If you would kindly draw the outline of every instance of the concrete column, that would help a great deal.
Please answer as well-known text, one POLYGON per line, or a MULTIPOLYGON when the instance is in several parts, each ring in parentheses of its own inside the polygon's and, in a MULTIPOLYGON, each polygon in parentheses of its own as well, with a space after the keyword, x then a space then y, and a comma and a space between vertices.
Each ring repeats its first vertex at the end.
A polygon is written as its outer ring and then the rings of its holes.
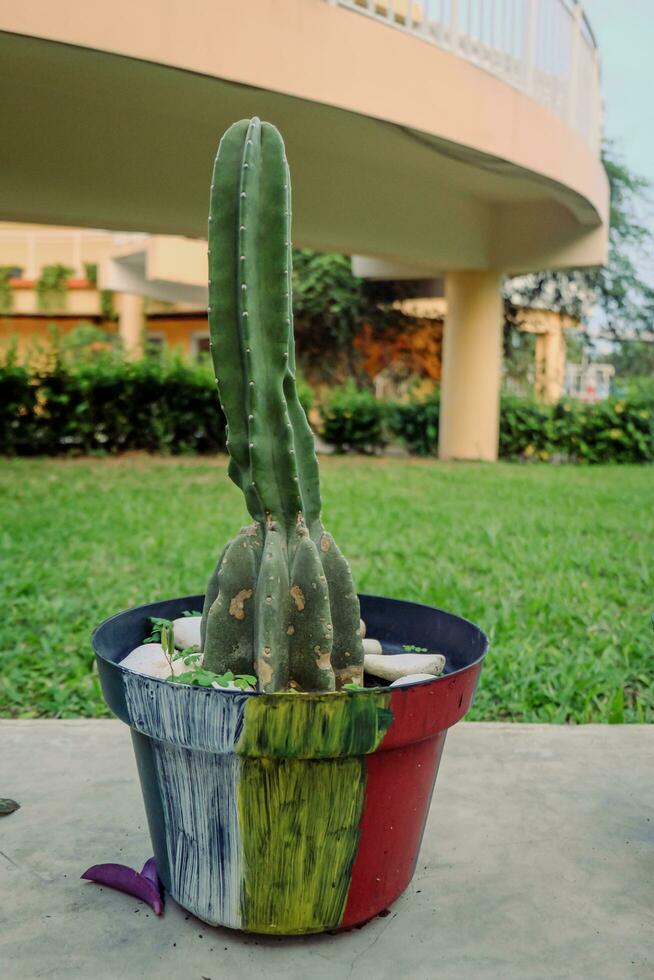
POLYGON ((498 455, 499 401, 501 379, 503 311, 501 293, 501 274, 495 271, 463 271, 447 273, 446 290, 447 311, 444 329, 443 344, 439 444, 439 458, 444 459, 496 461, 498 455))
POLYGON ((137 359, 143 355, 145 326, 144 311, 144 300, 142 296, 128 293, 119 293, 116 297, 116 304, 118 311, 118 320, 119 334, 121 338, 125 355, 129 359, 137 359))
POLYGON ((535 386, 537 398, 544 403, 549 405, 558 403, 563 394, 565 375, 566 347, 566 338, 560 322, 556 321, 550 327, 547 332, 536 335, 536 349, 535 353, 536 371, 535 386))

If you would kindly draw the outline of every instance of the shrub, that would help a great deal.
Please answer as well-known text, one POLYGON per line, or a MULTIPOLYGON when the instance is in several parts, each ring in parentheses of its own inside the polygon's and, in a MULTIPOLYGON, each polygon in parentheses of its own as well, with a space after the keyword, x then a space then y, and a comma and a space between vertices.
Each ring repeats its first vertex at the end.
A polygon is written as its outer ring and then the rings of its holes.
POLYGON ((513 396, 503 396, 500 408, 500 424, 499 455, 503 458, 519 458, 548 459, 557 452, 557 442, 552 409, 530 399, 513 396))
MULTIPOLYGON (((208 362, 190 365, 179 358, 148 358, 131 363, 114 354, 75 351, 75 357, 56 347, 49 367, 29 368, 18 364, 12 351, 0 363, 0 453, 7 455, 38 455, 112 453, 134 450, 174 454, 216 452, 225 450, 224 421, 208 362)), ((500 416, 500 456, 507 459, 564 460, 587 463, 637 463, 654 461, 654 400, 646 391, 592 405, 566 401, 550 408, 525 398, 503 397, 500 416)), ((330 390, 320 407, 323 438, 341 451, 373 452, 384 446, 389 436, 401 439, 412 454, 429 455, 437 452, 439 404, 438 391, 428 398, 401 403, 381 402, 370 391, 361 391, 351 384, 330 390)), ((314 393, 305 382, 299 390, 305 410, 310 409, 314 393)))
POLYGON ((592 463, 612 462, 635 463, 654 461, 654 402, 643 399, 613 399, 593 405, 565 400, 553 407, 540 406, 531 401, 516 399, 505 399, 502 403, 500 427, 500 456, 507 458, 533 458, 548 459, 554 457, 577 462, 592 463))
POLYGON ((310 385, 304 378, 299 371, 296 371, 296 386, 299 400, 306 414, 308 415, 314 403, 314 392, 310 385))
POLYGON ((68 286, 68 281, 75 270, 71 267, 58 263, 44 266, 36 283, 37 303, 38 307, 42 312, 58 308, 64 304, 68 286))
POLYGON ((29 372, 9 359, 6 364, 0 366, 0 452, 9 455, 23 455, 35 451, 30 448, 34 443, 35 439, 34 429, 37 388, 31 384, 29 372))
POLYGON ((388 406, 387 415, 389 431, 395 436, 400 438, 410 452, 417 455, 426 456, 436 453, 438 444, 438 435, 440 400, 439 394, 437 391, 424 400, 414 400, 402 403, 392 403, 388 406))
POLYGON ((330 389, 321 406, 322 429, 321 434, 326 441, 332 444, 341 452, 348 450, 356 450, 362 452, 374 452, 386 443, 383 426, 384 406, 371 392, 358 389, 351 383, 344 386, 330 389))
MULTIPOLYGON (((652 428, 654 417, 654 402, 615 400, 595 405, 565 402, 552 408, 538 404, 532 400, 506 396, 501 401, 499 454, 501 458, 545 460, 554 459, 591 463, 602 462, 644 462, 654 460, 654 437, 652 428)), ((427 401, 393 405, 388 410, 390 430, 404 441, 410 451, 420 455, 428 455, 436 452, 438 437, 438 398, 427 401)))
POLYGON ((562 403, 554 408, 553 415, 558 443, 566 456, 579 462, 598 463, 608 462, 629 463, 649 462, 654 460, 654 403, 641 400, 612 399, 595 405, 562 403))
POLYGON ((103 356, 96 360, 70 365, 59 357, 50 368, 30 372, 9 360, 0 367, 0 452, 11 455, 114 453, 134 449, 170 453, 222 451, 225 447, 224 422, 212 375, 205 366, 189 365, 177 359, 165 360, 145 359, 130 364, 114 356, 103 356))

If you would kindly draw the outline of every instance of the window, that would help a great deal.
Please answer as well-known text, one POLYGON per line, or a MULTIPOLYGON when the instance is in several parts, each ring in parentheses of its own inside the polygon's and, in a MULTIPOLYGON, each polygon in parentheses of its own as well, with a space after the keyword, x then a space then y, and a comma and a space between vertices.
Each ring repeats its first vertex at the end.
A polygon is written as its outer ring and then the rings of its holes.
POLYGON ((191 339, 191 353, 195 360, 202 360, 210 355, 210 336, 208 332, 198 332, 193 332, 191 339))
POLYGON ((152 357, 159 357, 162 355, 165 348, 166 339, 164 333, 160 331, 148 331, 146 335, 146 355, 152 357))

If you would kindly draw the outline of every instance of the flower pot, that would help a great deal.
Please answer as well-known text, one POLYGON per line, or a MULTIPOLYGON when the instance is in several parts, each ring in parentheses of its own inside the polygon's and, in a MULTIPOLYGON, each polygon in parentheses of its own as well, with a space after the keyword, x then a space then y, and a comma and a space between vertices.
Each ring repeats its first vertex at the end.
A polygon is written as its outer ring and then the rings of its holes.
POLYGON ((122 668, 119 661, 149 633, 151 615, 172 619, 189 609, 201 610, 203 596, 191 596, 137 607, 105 620, 92 637, 104 695, 111 710, 130 726, 158 871, 167 892, 186 909, 207 922, 253 932, 290 935, 346 928, 365 922, 392 903, 407 887, 415 866, 447 729, 463 717, 471 703, 489 641, 477 626, 452 614, 411 602, 361 596, 361 608, 368 632, 397 653, 408 643, 446 654, 446 674, 411 686, 322 694, 228 692, 167 682, 139 675, 122 668))

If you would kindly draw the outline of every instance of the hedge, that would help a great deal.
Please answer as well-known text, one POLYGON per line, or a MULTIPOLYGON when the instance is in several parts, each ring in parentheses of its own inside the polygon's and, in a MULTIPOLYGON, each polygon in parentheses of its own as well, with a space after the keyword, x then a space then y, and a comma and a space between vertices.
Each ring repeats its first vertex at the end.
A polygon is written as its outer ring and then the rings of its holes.
POLYGON ((551 408, 516 399, 507 399, 502 401, 500 423, 500 455, 506 458, 534 458, 543 460, 556 459, 588 463, 641 463, 654 461, 654 401, 615 398, 596 404, 587 404, 571 401, 564 401, 551 408))
POLYGON ((320 408, 321 422, 321 436, 340 451, 353 450, 364 452, 373 452, 382 448, 386 441, 384 426, 384 403, 380 402, 371 392, 357 389, 352 383, 341 387, 333 388, 324 396, 320 408))
POLYGON ((411 401, 402 403, 390 403, 386 410, 386 418, 388 427, 393 436, 400 439, 411 453, 424 456, 430 455, 436 452, 438 440, 440 401, 437 392, 428 399, 411 401))
MULTIPOLYGON (((32 370, 17 364, 10 355, 0 365, 0 455, 113 454, 130 450, 143 450, 155 453, 213 453, 225 450, 225 419, 220 406, 214 378, 208 363, 191 364, 178 357, 162 358, 150 357, 134 362, 126 362, 116 353, 68 358, 55 355, 50 368, 32 370)), ((299 399, 308 412, 314 392, 298 377, 299 399)))
POLYGON ((178 362, 160 363, 152 358, 129 364, 114 358, 72 367, 60 363, 47 370, 30 373, 23 367, 8 364, 0 368, 0 452, 11 455, 116 453, 134 449, 170 453, 222 451, 225 447, 224 420, 213 380, 208 370, 178 362))
MULTIPOLYGON (((593 405, 566 400, 551 408, 527 399, 503 397, 500 410, 500 456, 507 459, 571 461, 589 463, 614 462, 637 463, 654 461, 654 400, 640 397, 616 398, 593 405)), ((425 400, 402 403, 387 403, 375 400, 371 394, 353 396, 351 389, 343 388, 331 393, 323 414, 322 437, 340 449, 365 447, 369 451, 379 450, 391 439, 400 439, 410 452, 420 455, 436 454, 438 439, 439 401, 437 393, 425 400)))
MULTIPOLYGON (((191 365, 179 359, 148 358, 130 364, 113 355, 70 363, 58 358, 51 368, 31 371, 8 358, 0 367, 0 453, 10 455, 119 453, 131 449, 162 453, 215 452, 225 450, 224 421, 208 364, 191 365)), ((566 460, 589 463, 654 461, 654 400, 647 396, 631 395, 592 405, 566 401, 552 408, 514 397, 502 398, 500 426, 500 456, 507 459, 566 460)), ((410 452, 420 455, 435 454, 438 440, 439 401, 437 392, 426 400, 392 403, 379 401, 370 393, 349 385, 329 391, 320 405, 322 437, 341 451, 377 452, 392 440, 403 442, 410 452)), ((313 393, 303 384, 300 389, 302 402, 308 409, 313 393)))

